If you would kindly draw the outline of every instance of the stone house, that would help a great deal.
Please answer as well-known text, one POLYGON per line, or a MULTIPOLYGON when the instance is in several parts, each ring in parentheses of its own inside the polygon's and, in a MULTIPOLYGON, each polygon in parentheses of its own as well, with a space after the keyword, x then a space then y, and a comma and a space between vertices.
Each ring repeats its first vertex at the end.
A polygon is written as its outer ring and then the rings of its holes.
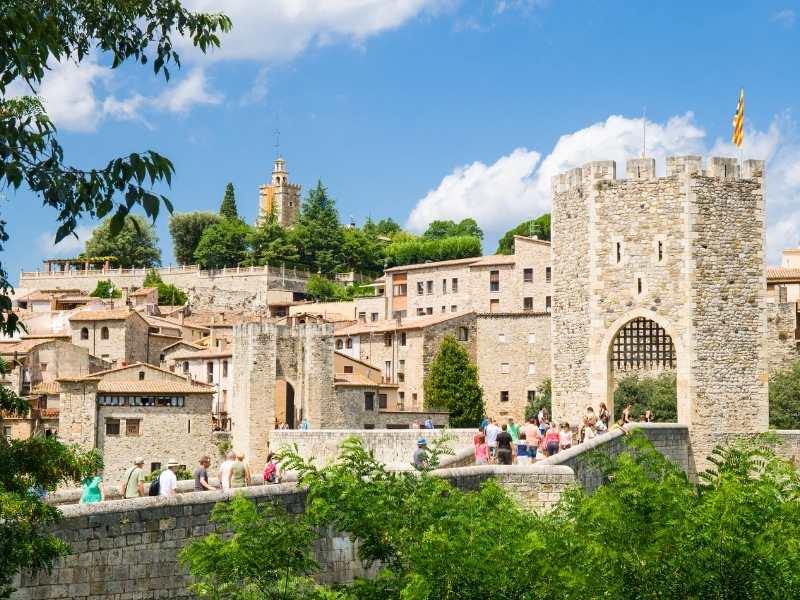
POLYGON ((73 343, 87 349, 89 353, 113 364, 145 362, 150 361, 150 327, 147 321, 140 313, 126 308, 106 310, 84 310, 71 315, 68 320, 73 343))
POLYGON ((158 305, 158 296, 159 292, 157 287, 143 287, 129 293, 128 297, 131 304, 134 308, 147 308, 148 306, 152 307, 158 305))
POLYGON ((508 417, 513 417, 518 423, 524 418, 525 406, 536 398, 537 390, 550 376, 551 361, 550 354, 550 331, 551 319, 549 313, 486 313, 477 315, 477 363, 487 415, 504 421, 508 417))
POLYGON ((48 435, 58 435, 58 427, 60 404, 58 377, 84 376, 108 368, 110 364, 90 355, 86 349, 63 340, 42 338, 21 340, 20 342, 0 344, 0 352, 11 368, 1 384, 19 395, 27 398, 31 404, 31 411, 27 416, 7 415, 1 418, 4 437, 16 439, 25 439, 37 433, 48 435))
POLYGON ((397 384, 397 410, 420 411, 424 406, 424 378, 430 364, 437 352, 442 339, 449 334, 465 345, 473 361, 476 359, 476 316, 473 312, 439 314, 411 320, 396 319, 354 324, 336 329, 334 343, 336 348, 347 355, 380 369, 383 383, 397 384))
POLYGON ((145 458, 145 470, 158 470, 171 458, 188 467, 194 465, 201 454, 207 454, 217 463, 217 452, 212 439, 211 409, 214 390, 212 386, 189 380, 181 376, 148 364, 138 363, 91 374, 87 377, 59 377, 61 408, 59 418, 60 438, 66 443, 75 443, 86 449, 98 448, 103 454, 105 482, 115 484, 119 482, 135 457, 140 455, 145 458))

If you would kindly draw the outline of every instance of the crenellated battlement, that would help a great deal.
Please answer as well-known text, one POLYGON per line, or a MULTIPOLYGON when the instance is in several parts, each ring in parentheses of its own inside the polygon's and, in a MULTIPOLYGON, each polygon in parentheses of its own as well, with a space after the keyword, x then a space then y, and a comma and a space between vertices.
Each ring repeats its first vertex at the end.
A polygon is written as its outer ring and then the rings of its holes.
POLYGON ((741 180, 760 180, 764 177, 765 161, 749 159, 739 163, 737 158, 717 157, 710 157, 704 170, 703 159, 700 155, 685 155, 666 157, 666 177, 658 177, 656 170, 656 161, 652 158, 633 158, 626 161, 624 179, 616 179, 616 162, 612 160, 594 161, 587 163, 581 167, 568 170, 552 177, 551 188, 554 194, 593 185, 602 181, 614 182, 639 181, 647 181, 684 176, 707 177, 730 181, 741 180))

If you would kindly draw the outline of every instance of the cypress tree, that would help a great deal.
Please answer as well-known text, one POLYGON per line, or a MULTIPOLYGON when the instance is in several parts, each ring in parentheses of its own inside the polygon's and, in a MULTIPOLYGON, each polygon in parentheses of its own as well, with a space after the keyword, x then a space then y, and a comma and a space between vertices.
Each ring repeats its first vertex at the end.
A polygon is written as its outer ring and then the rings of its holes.
POLYGON ((467 350, 451 336, 443 339, 439 350, 431 365, 424 382, 425 404, 428 409, 436 408, 449 410, 449 426, 454 427, 477 427, 484 416, 485 410, 482 394, 482 389, 479 384, 477 367, 470 360, 467 350))
POLYGON ((226 187, 225 193, 220 208, 219 212, 222 217, 226 219, 238 219, 239 217, 236 205, 233 183, 229 182, 226 187))

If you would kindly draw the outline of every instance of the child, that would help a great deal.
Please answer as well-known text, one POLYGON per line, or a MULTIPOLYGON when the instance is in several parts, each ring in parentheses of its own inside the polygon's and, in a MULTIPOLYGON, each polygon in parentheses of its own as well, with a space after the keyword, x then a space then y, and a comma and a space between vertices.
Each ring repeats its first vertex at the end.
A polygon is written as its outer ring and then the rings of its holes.
POLYGON ((516 464, 523 465, 530 464, 530 460, 531 460, 525 432, 520 430, 519 437, 515 445, 516 449, 516 464))
POLYGON ((477 442, 478 442, 475 446, 475 465, 485 465, 489 463, 489 448, 486 442, 484 433, 478 436, 477 442))
POLYGON ((263 473, 263 484, 276 483, 280 483, 281 477, 279 470, 279 462, 274 452, 269 452, 263 473))
POLYGON ((559 435, 560 449, 565 450, 571 448, 573 439, 572 432, 570 426, 568 422, 563 422, 561 428, 559 435))

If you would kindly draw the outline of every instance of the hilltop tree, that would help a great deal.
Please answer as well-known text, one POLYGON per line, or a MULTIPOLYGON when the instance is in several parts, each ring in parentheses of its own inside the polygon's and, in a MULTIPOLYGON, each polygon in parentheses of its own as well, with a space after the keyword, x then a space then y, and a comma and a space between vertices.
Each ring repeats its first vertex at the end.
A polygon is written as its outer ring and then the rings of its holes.
POLYGON ((151 269, 147 274, 143 283, 143 287, 154 287, 158 289, 158 304, 163 305, 182 305, 186 303, 187 297, 185 293, 172 284, 165 284, 156 269, 151 269))
MULTIPOLYGON (((177 0, 151 0, 147 2, 98 2, 6 0, 0 5, 4 32, 0 41, 0 189, 26 187, 58 214, 57 242, 74 232, 80 217, 109 218, 109 234, 123 233, 130 210, 140 206, 149 218, 156 219, 162 203, 171 211, 169 200, 153 191, 155 183, 170 183, 174 168, 170 160, 151 150, 110 160, 102 168, 76 168, 66 163, 55 126, 48 116, 44 105, 37 97, 7 98, 12 88, 38 91, 48 67, 60 62, 81 63, 105 52, 113 56, 112 69, 128 62, 151 64, 156 75, 162 72, 169 79, 168 67, 180 64, 173 35, 189 41, 203 52, 220 43, 216 33, 230 30, 231 22, 226 16, 188 12, 177 0)), ((13 577, 21 566, 37 571, 50 565, 57 556, 67 553, 67 544, 46 533, 49 526, 58 519, 58 508, 45 504, 32 490, 53 490, 58 486, 81 480, 102 466, 97 452, 86 453, 38 435, 26 440, 7 441, 3 435, 0 439, 0 598, 9 594, 13 577)), ((7 293, 11 287, 5 272, 0 266, 0 324, 7 333, 14 334, 18 325, 7 293)), ((26 415, 30 404, 3 386, 0 390, 0 414, 26 415)), ((114 253, 123 262, 157 263, 159 254, 150 252, 131 262, 124 253, 114 253)), ((0 241, 8 240, 4 222, 0 222, 0 241)), ((94 255, 112 253, 91 251, 94 255)))
POLYGON ((170 216, 169 225, 169 231, 173 242, 174 254, 178 264, 185 265, 193 263, 195 251, 204 231, 221 220, 219 215, 209 212, 190 212, 188 213, 175 213, 170 216))
POLYGON ((345 227, 342 232, 342 244, 341 248, 342 264, 342 270, 364 273, 381 273, 383 265, 383 259, 382 244, 374 237, 370 235, 363 229, 345 227))
POLYGON ((327 189, 319 179, 316 186, 309 191, 308 196, 303 204, 298 222, 291 230, 290 240, 297 246, 301 262, 309 266, 312 270, 326 274, 333 274, 342 263, 341 254, 343 235, 334 201, 327 193, 327 189))
POLYGON ((277 223, 274 212, 258 223, 256 227, 252 229, 248 242, 250 251, 247 261, 250 265, 263 265, 296 264, 299 260, 299 253, 297 248, 290 238, 287 230, 277 223))
POLYGON ((139 268, 156 266, 160 264, 160 250, 158 246, 158 239, 154 226, 143 217, 138 215, 126 215, 120 230, 115 232, 112 218, 108 218, 95 228, 85 246, 85 256, 112 256, 116 257, 120 266, 125 268, 134 267, 139 268))
POLYGON ((445 409, 449 411, 449 422, 452 427, 477 427, 485 413, 481 387, 479 383, 477 367, 471 361, 467 351, 453 336, 447 336, 443 340, 424 380, 425 405, 427 409, 445 409))
POLYGON ((99 280, 94 290, 89 296, 106 299, 120 298, 122 294, 120 289, 115 286, 110 280, 99 280))
POLYGON ((251 236, 252 228, 242 221, 237 219, 226 219, 206 229, 202 235, 195 252, 195 261, 205 269, 217 269, 225 267, 236 267, 247 261, 248 253, 247 241, 251 236))
POLYGON ((800 361, 796 361, 788 368, 771 373, 769 379, 769 425, 779 429, 800 429, 800 361))
POLYGON ((451 220, 435 220, 430 223, 427 229, 423 234, 422 238, 435 240, 449 237, 464 236, 471 236, 482 240, 484 235, 482 230, 478 226, 477 222, 471 218, 467 218, 457 223, 451 220))
POLYGON ((369 217, 363 227, 364 232, 372 236, 377 236, 392 237, 396 234, 402 231, 400 225, 390 218, 386 218, 382 219, 376 223, 369 217))
POLYGON ((220 206, 219 214, 222 218, 229 219, 235 219, 239 218, 236 204, 233 184, 229 182, 226 187, 224 197, 220 206))
POLYGON ((514 253, 514 236, 517 235, 530 237, 535 235, 538 239, 545 240, 550 240, 550 227, 551 221, 550 214, 546 213, 538 218, 522 222, 511 230, 507 231, 499 241, 496 253, 509 255, 514 253))

